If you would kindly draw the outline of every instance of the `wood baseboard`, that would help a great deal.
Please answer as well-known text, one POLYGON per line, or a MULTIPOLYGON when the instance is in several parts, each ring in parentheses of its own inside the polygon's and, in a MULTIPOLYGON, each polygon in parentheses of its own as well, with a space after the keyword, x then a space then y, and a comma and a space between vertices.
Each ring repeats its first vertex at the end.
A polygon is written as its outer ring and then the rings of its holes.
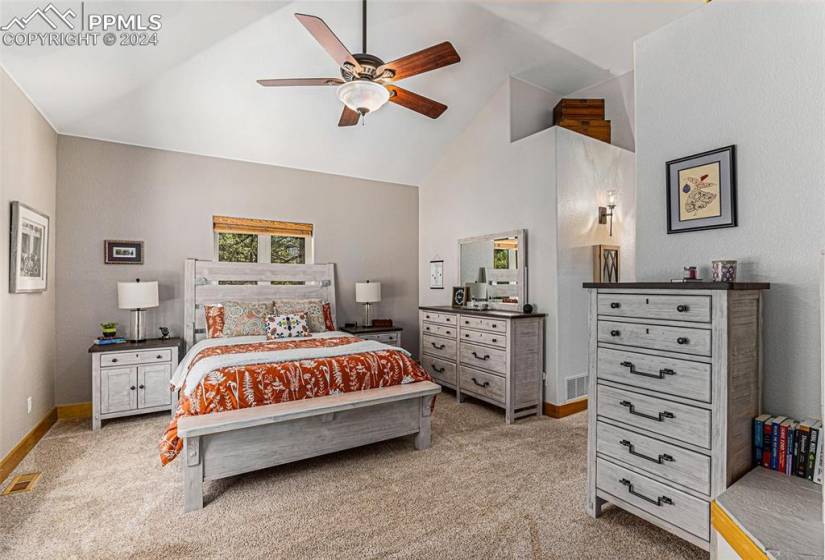
POLYGON ((559 405, 544 402, 544 414, 553 418, 561 418, 586 410, 588 406, 588 402, 587 398, 559 405))
POLYGON ((92 402, 82 402, 80 403, 62 405, 58 405, 57 408, 58 419, 88 418, 92 416, 92 402))
POLYGON ((1 484, 18 465, 58 419, 58 410, 54 408, 29 432, 28 432, 8 454, 0 460, 0 482, 1 484))
POLYGON ((737 523, 713 500, 710 507, 711 513, 711 521, 713 530, 716 530, 719 534, 741 558, 745 559, 760 560, 768 560, 768 557, 762 549, 756 545, 737 523))

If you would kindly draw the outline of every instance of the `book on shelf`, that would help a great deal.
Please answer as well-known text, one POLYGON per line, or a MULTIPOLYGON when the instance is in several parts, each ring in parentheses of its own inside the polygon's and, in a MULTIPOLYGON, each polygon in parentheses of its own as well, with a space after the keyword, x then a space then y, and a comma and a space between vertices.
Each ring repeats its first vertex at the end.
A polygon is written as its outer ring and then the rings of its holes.
POLYGON ((766 446, 765 442, 766 442, 764 435, 764 427, 766 422, 769 422, 771 415, 767 414, 762 414, 754 419, 753 425, 754 451, 754 459, 756 464, 762 464, 763 452, 766 446))
POLYGON ((822 437, 820 433, 822 428, 822 421, 817 421, 811 426, 809 448, 805 473, 805 475, 808 480, 813 480, 814 473, 816 465, 816 459, 819 440, 822 437))
POLYGON ((771 430, 770 435, 771 439, 770 452, 770 464, 769 468, 772 470, 779 470, 780 442, 781 424, 786 420, 786 416, 775 416, 771 421, 771 430))
POLYGON ((753 418, 753 459, 756 464, 782 473, 788 476, 795 476, 807 479, 822 485, 825 475, 825 468, 823 464, 823 450, 825 446, 825 434, 822 421, 810 418, 799 421, 789 417, 764 414, 753 418))
POLYGON ((113 338, 98 338, 93 341, 93 344, 100 345, 107 345, 125 343, 126 339, 122 337, 115 337, 113 338))

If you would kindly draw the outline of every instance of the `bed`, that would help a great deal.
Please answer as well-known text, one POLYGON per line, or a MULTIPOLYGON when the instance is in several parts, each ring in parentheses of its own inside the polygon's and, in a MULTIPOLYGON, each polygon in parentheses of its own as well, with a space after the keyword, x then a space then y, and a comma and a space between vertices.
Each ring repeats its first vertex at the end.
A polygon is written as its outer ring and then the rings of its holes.
POLYGON ((333 326, 335 322, 335 265, 298 265, 212 262, 189 259, 185 261, 184 306, 184 337, 188 352, 172 382, 180 391, 179 406, 161 442, 161 459, 165 464, 177 458, 183 463, 184 511, 202 509, 204 482, 403 436, 415 435, 414 448, 425 449, 431 445, 431 417, 435 396, 441 390, 405 351, 373 341, 365 341, 344 333, 332 331, 301 338, 266 341, 264 337, 240 337, 236 339, 206 339, 205 306, 230 301, 260 303, 280 300, 317 299, 329 302, 333 326))

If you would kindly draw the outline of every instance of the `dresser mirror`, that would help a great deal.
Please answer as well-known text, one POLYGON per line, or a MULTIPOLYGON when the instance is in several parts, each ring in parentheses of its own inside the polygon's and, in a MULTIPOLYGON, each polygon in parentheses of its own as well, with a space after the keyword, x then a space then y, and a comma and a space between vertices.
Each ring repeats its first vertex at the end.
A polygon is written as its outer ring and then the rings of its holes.
POLYGON ((468 287, 468 305, 514 311, 520 311, 527 298, 526 271, 526 231, 522 229, 512 231, 469 238, 459 240, 459 285, 468 287))

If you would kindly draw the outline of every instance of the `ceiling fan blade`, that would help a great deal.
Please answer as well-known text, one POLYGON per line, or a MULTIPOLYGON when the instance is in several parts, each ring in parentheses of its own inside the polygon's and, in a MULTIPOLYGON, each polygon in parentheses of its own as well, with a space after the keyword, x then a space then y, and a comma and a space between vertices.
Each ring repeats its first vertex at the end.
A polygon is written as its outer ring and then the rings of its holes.
POLYGON ((343 111, 339 120, 338 126, 341 127, 352 126, 357 124, 361 116, 358 112, 351 109, 345 105, 343 111))
POLYGON ((376 76, 380 76, 384 70, 392 70, 394 74, 393 80, 399 80, 456 63, 460 61, 459 55, 450 42, 444 42, 439 44, 406 56, 385 64, 377 69, 376 76))
POLYGON ((347 62, 360 71, 361 67, 349 51, 321 18, 310 15, 296 13, 295 16, 331 56, 339 66, 343 66, 347 62))
POLYGON ((391 93, 390 101, 434 119, 438 118, 448 107, 445 105, 415 93, 409 91, 394 85, 387 85, 386 87, 391 93))
POLYGON ((262 86, 269 87, 292 86, 336 86, 344 83, 344 80, 337 78, 297 78, 293 79, 268 79, 256 80, 262 86))

